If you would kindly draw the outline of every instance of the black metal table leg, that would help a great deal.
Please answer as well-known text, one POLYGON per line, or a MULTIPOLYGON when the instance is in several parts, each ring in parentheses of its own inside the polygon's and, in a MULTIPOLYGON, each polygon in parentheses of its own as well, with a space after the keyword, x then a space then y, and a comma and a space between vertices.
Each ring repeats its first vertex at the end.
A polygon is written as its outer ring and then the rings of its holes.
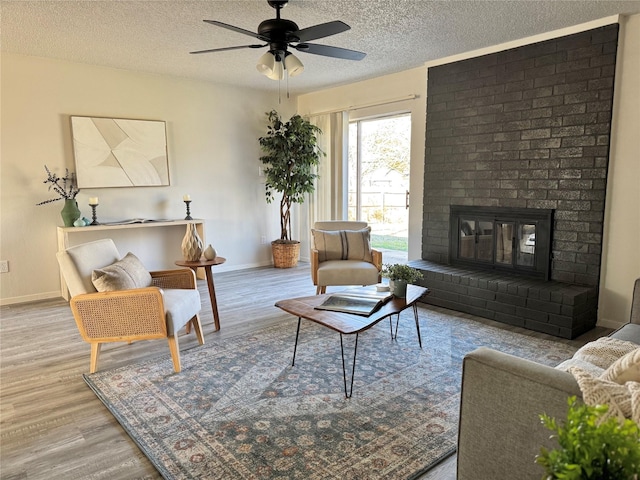
POLYGON ((355 372, 356 359, 358 340, 359 335, 357 332, 356 334, 354 350, 352 370, 350 385, 350 389, 348 392, 347 389, 346 370, 344 352, 342 333, 340 333, 341 353, 342 357, 343 373, 345 396, 347 398, 351 398, 353 391, 353 384, 355 372))
POLYGON ((392 323, 392 316, 389 317, 390 324, 391 330, 391 336, 392 340, 397 340, 397 334, 399 322, 400 314, 398 313, 396 317, 395 333, 393 330, 392 323))
POLYGON ((422 350, 422 344, 420 331, 418 313, 417 305, 415 302, 413 305, 414 317, 418 336, 419 344, 419 345, 422 350))
MULTIPOLYGON (((421 334, 420 332, 418 312, 417 308, 417 304, 413 303, 413 310, 414 316, 417 332, 419 343, 420 348, 422 348, 421 334)), ((397 334, 400 315, 401 314, 397 314, 395 332, 393 330, 391 316, 389 317, 390 323, 391 333, 391 337, 393 340, 397 340, 397 334)))
POLYGON ((298 317, 298 322, 296 334, 296 338, 294 348, 292 363, 292 366, 294 366, 298 340, 300 327, 301 321, 301 317, 298 317))

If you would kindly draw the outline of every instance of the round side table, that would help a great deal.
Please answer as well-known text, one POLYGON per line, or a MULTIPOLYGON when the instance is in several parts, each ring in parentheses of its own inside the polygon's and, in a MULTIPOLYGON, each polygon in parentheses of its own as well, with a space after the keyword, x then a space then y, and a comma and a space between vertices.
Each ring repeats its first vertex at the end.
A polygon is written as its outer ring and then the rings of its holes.
POLYGON ((215 259, 209 260, 202 258, 197 261, 190 261, 180 260, 173 262, 178 266, 191 268, 196 274, 198 268, 202 268, 205 270, 207 283, 210 297, 212 310, 214 319, 215 331, 220 330, 220 324, 216 298, 213 277, 212 266, 220 265, 226 262, 226 258, 220 257, 216 257, 215 259))

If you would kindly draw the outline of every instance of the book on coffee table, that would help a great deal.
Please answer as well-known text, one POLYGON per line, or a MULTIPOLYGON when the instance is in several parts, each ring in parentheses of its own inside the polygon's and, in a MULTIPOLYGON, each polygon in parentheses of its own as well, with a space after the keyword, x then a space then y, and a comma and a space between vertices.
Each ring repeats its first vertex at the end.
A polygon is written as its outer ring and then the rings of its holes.
POLYGON ((368 287, 359 288, 336 293, 330 295, 325 299, 323 303, 315 307, 314 309, 335 311, 359 315, 368 316, 379 309, 383 305, 393 296, 389 291, 379 291, 374 288, 368 287))

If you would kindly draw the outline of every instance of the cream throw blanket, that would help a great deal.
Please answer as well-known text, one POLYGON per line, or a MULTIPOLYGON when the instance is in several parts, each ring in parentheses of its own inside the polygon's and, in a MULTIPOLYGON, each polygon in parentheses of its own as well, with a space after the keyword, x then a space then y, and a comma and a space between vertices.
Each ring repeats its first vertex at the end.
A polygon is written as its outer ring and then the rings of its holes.
POLYGON ((557 368, 570 372, 576 380, 582 392, 584 402, 588 405, 606 404, 610 407, 605 418, 615 417, 620 419, 628 418, 640 425, 640 347, 635 343, 608 337, 604 337, 587 344, 576 352, 572 359, 562 363, 557 368))

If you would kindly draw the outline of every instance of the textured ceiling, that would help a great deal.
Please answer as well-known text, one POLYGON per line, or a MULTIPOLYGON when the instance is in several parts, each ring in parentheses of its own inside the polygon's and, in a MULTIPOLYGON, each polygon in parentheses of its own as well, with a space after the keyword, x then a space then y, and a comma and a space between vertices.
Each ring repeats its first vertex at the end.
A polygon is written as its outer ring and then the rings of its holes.
MULTIPOLYGON (((130 1, 70 0, 46 1, 1 0, 1 45, 2 51, 159 74, 179 76, 262 89, 277 89, 278 82, 267 79, 256 71, 255 65, 263 50, 248 49, 189 56, 189 51, 257 43, 250 37, 204 23, 203 19, 216 20, 254 31, 262 20, 275 17, 275 12, 265 0, 213 1, 150 0, 130 1)), ((291 93, 302 93, 418 67, 428 61, 613 15, 640 12, 640 1, 526 0, 493 1, 370 0, 292 0, 282 11, 282 17, 295 21, 300 28, 339 19, 352 26, 350 31, 313 42, 367 52, 367 57, 360 62, 328 58, 304 53, 297 54, 305 66, 304 74, 288 79, 291 93)))

